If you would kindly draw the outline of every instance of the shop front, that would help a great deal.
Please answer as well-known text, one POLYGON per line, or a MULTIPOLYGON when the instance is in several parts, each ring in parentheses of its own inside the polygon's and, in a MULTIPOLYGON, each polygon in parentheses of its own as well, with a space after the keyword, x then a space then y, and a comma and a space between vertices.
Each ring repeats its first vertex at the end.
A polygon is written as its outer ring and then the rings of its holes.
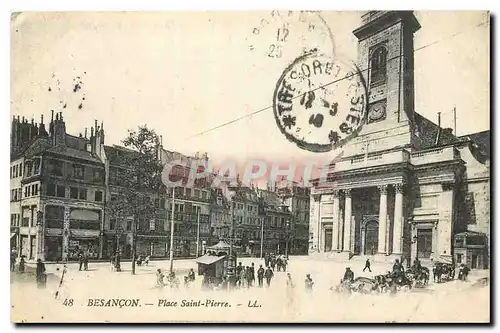
POLYGON ((89 257, 89 259, 99 259, 99 238, 73 238, 73 237, 69 239, 68 254, 68 259, 73 260, 78 259, 80 253, 86 253, 89 257))
POLYGON ((138 235, 137 238, 137 248, 136 246, 137 255, 150 256, 153 258, 167 258, 167 236, 148 236, 138 235))

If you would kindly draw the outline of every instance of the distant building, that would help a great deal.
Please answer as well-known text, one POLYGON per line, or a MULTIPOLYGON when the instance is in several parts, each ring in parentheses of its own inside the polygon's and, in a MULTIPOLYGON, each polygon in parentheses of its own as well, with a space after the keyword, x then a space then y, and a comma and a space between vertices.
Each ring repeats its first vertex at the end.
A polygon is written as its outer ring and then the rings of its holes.
POLYGON ((289 252, 296 255, 308 254, 309 242, 310 237, 309 230, 309 215, 310 193, 310 189, 302 184, 295 182, 290 182, 285 180, 277 183, 276 186, 276 192, 286 207, 290 210, 291 216, 291 242, 289 252))

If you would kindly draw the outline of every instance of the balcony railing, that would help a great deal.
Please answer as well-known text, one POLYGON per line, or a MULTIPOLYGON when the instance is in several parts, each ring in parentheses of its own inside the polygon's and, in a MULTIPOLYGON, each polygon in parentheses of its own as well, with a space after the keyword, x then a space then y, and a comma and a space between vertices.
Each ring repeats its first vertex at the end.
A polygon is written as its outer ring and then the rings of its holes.
POLYGON ((369 167, 386 165, 405 162, 409 160, 409 153, 405 150, 400 150, 398 151, 392 151, 376 153, 368 154, 368 156, 355 156, 351 158, 345 159, 336 163, 333 171, 343 171, 356 169, 361 168, 369 167))
POLYGON ((455 160, 461 158, 458 150, 452 146, 448 147, 443 147, 417 152, 411 153, 411 163, 415 165, 419 165, 439 162, 450 161, 455 160))

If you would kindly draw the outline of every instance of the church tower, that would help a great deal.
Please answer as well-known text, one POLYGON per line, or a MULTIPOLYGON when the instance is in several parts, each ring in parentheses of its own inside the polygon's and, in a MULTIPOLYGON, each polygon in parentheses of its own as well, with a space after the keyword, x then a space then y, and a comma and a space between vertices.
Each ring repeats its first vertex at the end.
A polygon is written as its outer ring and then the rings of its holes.
POLYGON ((369 151, 372 152, 399 147, 418 146, 418 139, 414 126, 414 59, 413 34, 421 28, 412 11, 370 11, 362 16, 362 26, 353 31, 358 40, 358 66, 362 72, 367 86, 368 98, 367 120, 358 137, 352 141, 348 154, 353 155, 362 153, 370 145, 369 151))

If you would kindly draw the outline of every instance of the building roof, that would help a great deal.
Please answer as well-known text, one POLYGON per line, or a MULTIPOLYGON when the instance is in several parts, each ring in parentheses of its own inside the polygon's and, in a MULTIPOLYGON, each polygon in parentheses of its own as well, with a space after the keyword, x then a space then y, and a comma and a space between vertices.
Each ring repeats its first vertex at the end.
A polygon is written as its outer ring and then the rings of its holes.
POLYGON ((139 154, 139 153, 133 150, 123 147, 116 145, 110 146, 106 146, 105 144, 104 149, 107 158, 111 164, 116 164, 125 166, 129 165, 127 159, 135 155, 139 154))
POLYGON ((71 148, 64 145, 60 145, 53 147, 46 150, 46 153, 52 153, 65 156, 71 157, 96 163, 102 163, 100 159, 97 157, 92 155, 90 152, 83 150, 71 148))
POLYGON ((459 137, 460 140, 470 140, 482 151, 489 157, 491 152, 490 153, 491 137, 490 130, 485 130, 487 131, 476 132, 478 133, 473 133, 465 135, 459 137))
POLYGON ((440 128, 439 126, 423 116, 415 112, 415 121, 421 141, 420 149, 427 149, 459 142, 460 140, 456 136, 451 133, 451 129, 440 128))

